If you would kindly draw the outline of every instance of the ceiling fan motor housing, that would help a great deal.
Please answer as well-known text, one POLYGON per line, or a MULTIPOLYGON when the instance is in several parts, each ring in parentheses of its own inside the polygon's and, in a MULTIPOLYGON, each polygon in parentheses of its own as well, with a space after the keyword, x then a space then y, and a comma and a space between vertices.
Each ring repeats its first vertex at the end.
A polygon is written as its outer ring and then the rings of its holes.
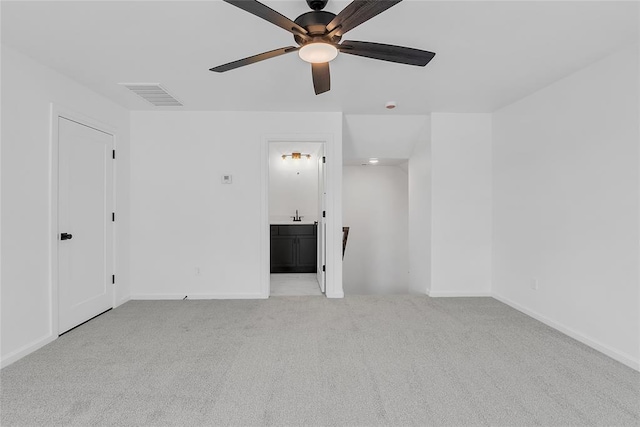
POLYGON ((309 7, 313 10, 322 10, 326 5, 328 1, 329 0, 306 0, 309 7))
MULTIPOLYGON (((330 12, 318 10, 314 10, 303 14, 296 18, 294 22, 307 30, 309 36, 319 39, 323 39, 323 36, 327 34, 326 27, 333 19, 336 15, 330 12)), ((341 37, 335 35, 330 38, 325 38, 321 41, 336 43, 340 41, 341 37)), ((303 45, 309 42, 297 35, 294 35, 294 39, 298 45, 303 45)))

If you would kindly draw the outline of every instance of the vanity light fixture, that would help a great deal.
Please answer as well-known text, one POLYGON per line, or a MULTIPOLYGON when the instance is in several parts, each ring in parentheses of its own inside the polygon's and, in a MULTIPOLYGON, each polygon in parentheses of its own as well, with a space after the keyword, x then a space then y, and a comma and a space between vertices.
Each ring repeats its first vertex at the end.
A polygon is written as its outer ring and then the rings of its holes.
POLYGON ((299 152, 294 152, 290 154, 283 154, 282 156, 282 160, 285 161, 287 157, 290 157, 295 160, 298 160, 304 157, 308 160, 312 159, 310 154, 303 154, 299 152))
POLYGON ((380 161, 376 158, 370 158, 369 161, 370 164, 376 164, 380 161))

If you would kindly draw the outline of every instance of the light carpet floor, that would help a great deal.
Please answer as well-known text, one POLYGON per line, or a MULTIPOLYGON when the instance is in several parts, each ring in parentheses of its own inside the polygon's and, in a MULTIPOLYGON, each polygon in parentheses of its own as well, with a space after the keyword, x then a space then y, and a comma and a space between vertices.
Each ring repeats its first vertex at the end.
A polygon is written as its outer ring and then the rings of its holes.
POLYGON ((636 426, 640 424, 640 374, 491 298, 431 298, 424 296, 354 296, 339 300, 311 297, 282 297, 250 301, 132 301, 80 327, 1 371, 1 426, 20 425, 233 425, 242 426, 265 425, 395 425, 462 425, 636 426))

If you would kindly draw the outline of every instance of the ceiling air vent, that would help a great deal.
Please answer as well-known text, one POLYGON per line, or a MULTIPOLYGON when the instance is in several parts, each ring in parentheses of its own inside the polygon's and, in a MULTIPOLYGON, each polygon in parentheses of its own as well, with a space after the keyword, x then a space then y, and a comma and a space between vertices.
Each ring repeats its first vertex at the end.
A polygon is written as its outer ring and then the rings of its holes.
POLYGON ((148 102, 155 106, 182 106, 183 104, 165 90, 160 84, 154 83, 120 83, 124 86, 129 89, 148 102))

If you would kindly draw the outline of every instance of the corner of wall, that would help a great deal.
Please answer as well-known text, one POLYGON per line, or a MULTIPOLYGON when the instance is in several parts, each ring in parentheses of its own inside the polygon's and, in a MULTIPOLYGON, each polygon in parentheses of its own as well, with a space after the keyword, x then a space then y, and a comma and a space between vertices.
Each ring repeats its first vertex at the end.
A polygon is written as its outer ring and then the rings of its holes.
POLYGON ((491 292, 492 284, 492 143, 492 113, 433 113, 431 117, 431 157, 433 165, 431 169, 432 194, 431 203, 431 255, 432 261, 430 295, 447 296, 486 296, 491 292))
POLYGON ((431 234, 432 226, 431 203, 432 186, 431 173, 431 117, 426 115, 424 126, 421 130, 418 140, 414 144, 413 151, 409 159, 408 183, 409 223, 409 292, 416 294, 428 294, 431 286, 431 234))

